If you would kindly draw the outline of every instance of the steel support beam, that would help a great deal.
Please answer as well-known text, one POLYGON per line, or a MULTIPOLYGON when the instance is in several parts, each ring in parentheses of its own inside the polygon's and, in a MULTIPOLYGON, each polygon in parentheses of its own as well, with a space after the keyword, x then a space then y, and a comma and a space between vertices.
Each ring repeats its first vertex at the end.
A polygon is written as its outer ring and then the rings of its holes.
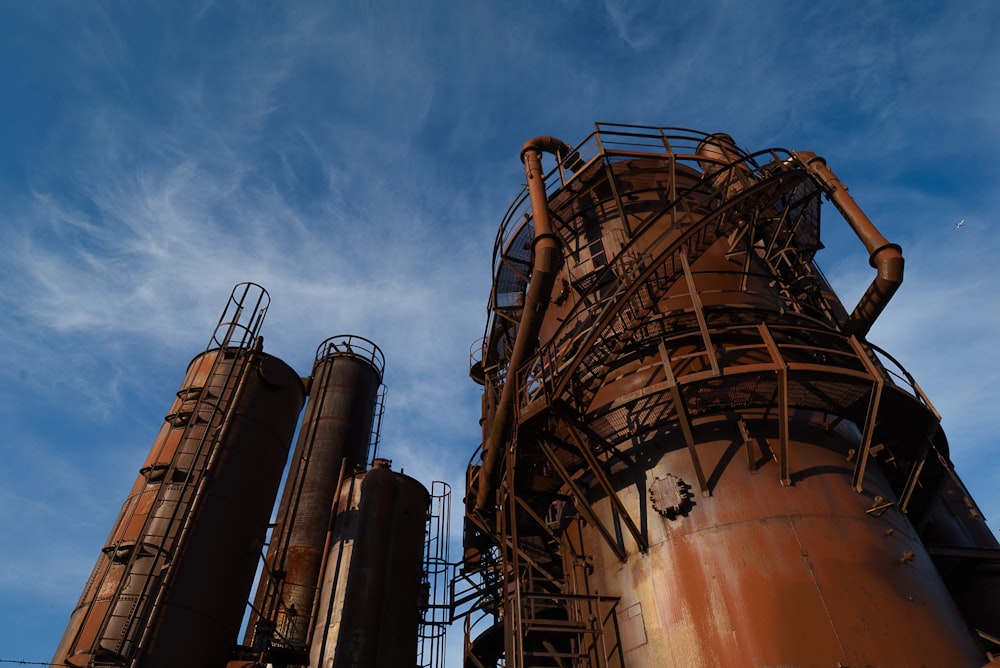
POLYGON ((626 560, 627 555, 623 547, 595 514, 583 491, 578 487, 565 467, 559 460, 551 446, 543 441, 539 441, 538 445, 571 493, 576 501, 576 508, 598 531, 621 562, 626 560))
POLYGON ((690 419, 685 401, 671 366, 669 355, 662 340, 659 344, 659 351, 663 368, 670 386, 676 412, 698 481, 700 490, 703 496, 710 496, 710 492, 704 472, 697 451, 690 419))
POLYGON ((771 356, 776 372, 778 384, 776 399, 779 413, 779 444, 778 451, 779 479, 782 485, 791 485, 789 457, 789 413, 788 390, 788 369, 774 340, 765 323, 758 324, 758 330, 771 356))
POLYGON ((592 451, 579 435, 575 429, 567 425, 572 440, 594 476, 623 521, 641 551, 646 552, 648 548, 648 540, 635 523, 617 493, 601 464, 592 451))
POLYGON ((852 488, 859 493, 863 490, 863 478, 870 454, 875 425, 876 425, 881 398, 884 387, 884 375, 875 366, 856 336, 851 336, 849 341, 868 372, 872 377, 873 383, 864 425, 862 439, 852 478, 852 488))
POLYGON ((680 250, 679 255, 689 293, 702 337, 713 373, 717 376, 721 374, 715 349, 710 336, 704 313, 703 305, 700 299, 687 256, 687 248, 685 244, 680 250))

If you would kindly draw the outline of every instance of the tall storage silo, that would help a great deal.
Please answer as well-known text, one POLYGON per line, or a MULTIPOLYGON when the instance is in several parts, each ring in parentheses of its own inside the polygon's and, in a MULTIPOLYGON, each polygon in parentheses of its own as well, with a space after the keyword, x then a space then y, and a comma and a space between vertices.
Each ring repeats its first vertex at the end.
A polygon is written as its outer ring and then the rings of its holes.
POLYGON ((497 237, 486 335, 472 374, 484 387, 483 455, 470 463, 467 495, 465 572, 478 573, 484 593, 477 607, 491 623, 467 644, 467 665, 544 666, 897 665, 979 666, 999 633, 998 545, 952 468, 938 413, 908 373, 865 336, 902 280, 902 251, 879 233, 823 161, 810 153, 771 149, 748 154, 728 136, 680 129, 601 124, 576 150, 549 136, 530 140, 521 151, 528 185, 507 212, 497 237), (813 261, 820 244, 820 208, 826 196, 865 247, 876 277, 849 314, 813 261), (554 153, 558 166, 546 176, 541 170, 541 154, 554 153))
POLYGON ((256 594, 253 614, 248 625, 246 642, 263 660, 278 659, 289 665, 306 665, 318 585, 338 481, 366 468, 371 442, 377 438, 377 419, 385 358, 376 344, 360 336, 339 335, 327 339, 318 348, 309 384, 309 397, 282 497, 256 594))
POLYGON ((304 398, 304 388, 297 374, 281 361, 263 352, 258 332, 268 305, 268 294, 256 284, 236 285, 207 349, 190 363, 184 381, 103 549, 53 659, 53 664, 77 666, 133 666, 145 668, 187 665, 224 665, 234 646, 284 464, 304 398))

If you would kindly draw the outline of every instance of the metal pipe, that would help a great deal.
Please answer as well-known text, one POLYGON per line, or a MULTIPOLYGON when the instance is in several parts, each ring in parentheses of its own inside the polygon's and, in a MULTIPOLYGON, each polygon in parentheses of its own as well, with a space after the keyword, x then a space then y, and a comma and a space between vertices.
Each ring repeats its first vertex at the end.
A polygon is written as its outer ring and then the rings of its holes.
POLYGON ((850 195, 847 188, 827 165, 824 159, 812 152, 800 151, 793 153, 810 175, 814 177, 863 243, 870 254, 869 263, 878 272, 844 325, 844 332, 863 338, 868 332, 902 282, 904 263, 900 245, 889 243, 864 213, 850 195))
POLYGON ((502 445, 506 440, 512 418, 516 384, 516 374, 536 346, 539 332, 551 295, 556 275, 562 263, 561 240, 552 232, 541 160, 542 151, 553 153, 559 159, 570 154, 571 148, 559 139, 549 136, 543 136, 528 140, 522 147, 521 158, 525 171, 534 227, 532 272, 514 346, 507 369, 507 376, 490 430, 489 440, 484 445, 483 467, 481 471, 476 503, 476 512, 483 512, 494 505, 495 481, 502 445))

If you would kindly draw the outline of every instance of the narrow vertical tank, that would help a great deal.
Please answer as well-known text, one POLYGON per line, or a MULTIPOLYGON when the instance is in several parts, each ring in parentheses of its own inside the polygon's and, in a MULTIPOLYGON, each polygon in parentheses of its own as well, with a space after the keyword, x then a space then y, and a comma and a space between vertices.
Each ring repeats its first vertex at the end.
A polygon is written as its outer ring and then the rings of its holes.
POLYGON ((289 664, 305 663, 316 593, 338 480, 366 468, 384 366, 382 351, 368 339, 351 335, 341 335, 327 339, 318 348, 310 382, 310 394, 277 516, 256 596, 255 611, 248 626, 246 644, 260 652, 279 652, 289 664))
POLYGON ((79 666, 101 665, 154 667, 188 665, 224 665, 234 644, 299 412, 304 401, 304 388, 297 374, 280 360, 262 352, 258 333, 269 299, 263 288, 246 282, 235 287, 207 350, 192 360, 179 391, 95 566, 54 657, 53 664, 79 666))
POLYGON ((335 509, 310 654, 310 668, 345 668, 371 666, 412 666, 416 664, 418 635, 425 595, 421 586, 425 535, 430 497, 425 487, 411 477, 391 471, 388 460, 377 459, 369 471, 343 479, 335 509))
POLYGON ((472 375, 485 386, 482 459, 469 464, 466 523, 466 571, 479 573, 484 594, 478 607, 494 619, 468 646, 469 665, 539 666, 898 665, 979 666, 988 658, 979 639, 998 636, 998 545, 953 471, 938 413, 907 372, 865 336, 902 280, 902 250, 881 236, 830 169, 814 154, 774 148, 748 154, 726 135, 678 129, 603 124, 576 150, 551 137, 535 137, 521 150, 528 187, 511 206, 498 234, 484 347, 472 375), (876 277, 849 313, 813 261, 820 244, 820 207, 825 196, 863 244, 876 277), (558 167, 545 177, 541 169, 541 153, 554 153, 558 167))

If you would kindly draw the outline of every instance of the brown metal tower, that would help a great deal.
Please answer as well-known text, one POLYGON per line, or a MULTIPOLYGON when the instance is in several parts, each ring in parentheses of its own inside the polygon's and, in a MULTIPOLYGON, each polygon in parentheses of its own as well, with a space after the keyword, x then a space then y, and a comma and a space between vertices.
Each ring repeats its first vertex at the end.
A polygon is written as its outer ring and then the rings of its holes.
POLYGON ((907 372, 864 337, 902 280, 901 248, 883 238, 824 162, 813 154, 775 149, 746 153, 727 136, 679 129, 600 124, 576 150, 549 136, 530 140, 521 151, 528 185, 504 216, 495 247, 488 324, 473 376, 484 385, 482 454, 469 465, 464 566, 459 582, 470 586, 465 600, 486 620, 468 634, 466 666, 504 666, 981 665, 1000 632, 1000 549, 953 470, 937 412, 907 372), (825 195, 864 245, 876 276, 856 307, 848 314, 813 261, 820 245, 820 207, 825 195), (542 153, 554 154, 558 166, 546 176, 540 167, 542 153))
POLYGON ((305 393, 297 373, 275 357, 263 353, 258 332, 270 299, 262 287, 247 282, 236 286, 206 351, 194 358, 161 429, 102 551, 52 662, 61 666, 139 666, 226 665, 238 630, 284 464, 305 393))
POLYGON ((378 411, 384 364, 383 352, 372 342, 359 336, 342 335, 328 338, 318 347, 309 384, 309 397, 277 515, 247 632, 246 644, 272 660, 279 657, 291 665, 307 665, 309 641, 313 626, 316 597, 335 497, 340 481, 366 469, 378 411))

